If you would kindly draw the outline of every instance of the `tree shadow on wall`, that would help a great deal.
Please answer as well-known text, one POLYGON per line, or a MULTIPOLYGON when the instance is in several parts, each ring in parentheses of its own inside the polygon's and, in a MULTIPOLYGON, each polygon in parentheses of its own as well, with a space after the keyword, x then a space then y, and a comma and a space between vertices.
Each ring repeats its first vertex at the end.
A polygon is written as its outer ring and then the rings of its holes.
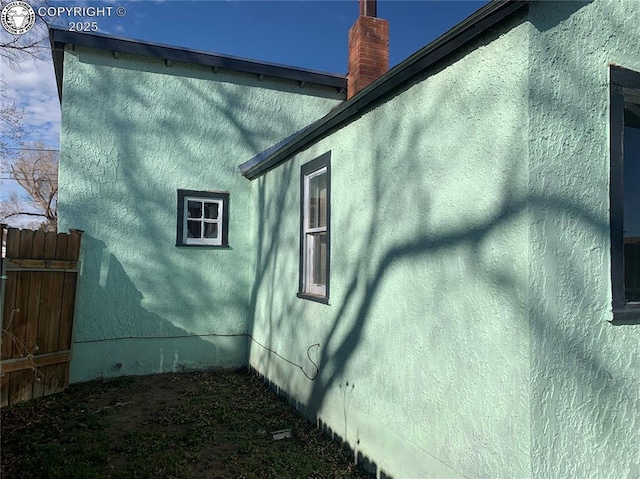
POLYGON ((94 377, 105 377, 132 374, 149 374, 167 372, 180 372, 218 366, 238 366, 244 363, 247 354, 245 336, 240 334, 235 342, 227 338, 214 338, 211 334, 211 341, 194 334, 147 310, 143 305, 143 295, 132 282, 115 255, 111 253, 103 242, 85 233, 83 237, 82 273, 79 283, 78 319, 74 332, 74 346, 82 348, 82 352, 74 358, 85 366, 90 363, 94 377), (107 321, 97 321, 91 309, 97 305, 101 308, 100 316, 107 321), (91 357, 82 357, 87 353, 91 357))
MULTIPOLYGON (((377 344, 374 350, 402 361, 411 348, 425 348, 416 361, 407 363, 405 382, 411 382, 419 373, 435 348, 416 332, 408 332, 402 345, 407 350, 399 351, 384 338, 364 334, 374 320, 393 332, 407 327, 401 314, 403 297, 385 297, 389 278, 402 269, 411 270, 413 264, 435 264, 440 290, 425 298, 436 321, 458 322, 460 334, 470 334, 464 325, 501 319, 482 317, 482 310, 470 317, 447 317, 439 307, 452 302, 446 291, 455 280, 453 271, 462 263, 471 289, 484 288, 492 293, 521 324, 504 324, 503 329, 527 330, 532 344, 531 367, 550 382, 537 384, 536 388, 555 388, 567 397, 570 386, 555 384, 550 356, 566 367, 582 400, 592 396, 627 397, 635 390, 630 376, 616 377, 612 367, 578 330, 567 326, 557 304, 578 305, 574 317, 581 316, 593 327, 592 335, 608 334, 602 291, 597 287, 607 275, 607 264, 592 251, 607 247, 609 232, 607 195, 596 206, 581 201, 582 190, 573 181, 584 181, 589 188, 600 180, 575 175, 576 171, 544 172, 556 176, 561 187, 545 190, 530 186, 526 156, 496 157, 507 146, 531 141, 517 132, 522 126, 516 122, 491 125, 481 121, 485 132, 469 130, 459 137, 459 146, 446 152, 447 164, 435 165, 430 157, 421 155, 422 140, 437 144, 439 138, 431 138, 429 125, 438 125, 437 112, 422 105, 427 112, 416 124, 404 123, 399 110, 395 129, 387 131, 371 122, 367 139, 375 142, 371 161, 356 171, 371 193, 361 205, 354 190, 350 205, 338 205, 343 219, 332 211, 332 304, 327 329, 314 326, 293 290, 297 277, 285 283, 280 276, 282 266, 298 259, 291 256, 291 231, 298 228, 283 211, 297 210, 298 173, 291 161, 258 180, 258 263, 251 304, 254 312, 258 303, 263 305, 255 324, 263 327, 270 343, 281 336, 299 339, 289 350, 300 349, 306 331, 309 342, 320 342, 319 373, 309 388, 308 401, 297 406, 309 417, 317 415, 329 401, 335 402, 335 390, 346 380, 353 383, 351 364, 364 364, 364 373, 382 377, 386 372, 372 361, 368 366, 359 352, 365 342, 377 344), (425 187, 424 178, 447 178, 452 167, 466 161, 465 144, 482 135, 494 140, 485 148, 486 160, 497 166, 499 201, 477 215, 445 225, 437 223, 430 206, 432 191, 425 187), (515 224, 525 225, 521 254, 523 269, 515 269, 508 254, 489 256, 484 247, 513 230, 515 224), (389 242, 386 238, 403 219, 389 214, 388 204, 399 205, 400 212, 413 207, 419 227, 389 242), (538 268, 544 270, 544 285, 532 273, 527 261, 532 248, 545 252, 538 268), (347 265, 344 253, 340 263, 333 263, 341 254, 335 236, 339 234, 353 244, 347 265), (380 319, 375 308, 382 302, 398 305, 396 317, 380 319), (565 236, 563 228, 570 232, 581 232, 578 240, 584 254, 576 254, 576 237, 565 236), (365 226, 351 227, 346 219, 366 216, 365 226), (418 198, 423 209, 416 211, 414 203, 400 204, 404 198, 418 198), (392 175, 376 166, 390 163, 398 166, 392 175), (585 265, 585 257, 594 261, 585 265)), ((581 121, 593 115, 589 102, 562 104, 551 92, 522 90, 521 102, 541 102, 548 118, 567 114, 575 122, 566 131, 582 131, 592 126, 581 121)), ((461 108, 460 119, 481 111, 488 118, 502 118, 497 105, 483 99, 500 99, 495 92, 475 87, 473 97, 461 108)), ((585 424, 593 424, 598 438, 606 439, 606 429, 595 410, 583 410, 585 424)), ((297 390, 287 365, 277 368, 283 390, 297 390)), ((468 86, 463 79, 445 91, 430 91, 432 97, 446 102, 451 90, 468 86)), ((585 5, 563 3, 563 20, 585 5)), ((562 414, 562 400, 544 410, 550 416, 562 414)), ((349 168, 332 163, 332 181, 349 168)), ((539 153, 553 163, 555 149, 539 153)), ((556 18, 540 27, 548 30, 560 21, 556 18)), ((473 472, 473 457, 464 465, 473 472)), ((411 420, 409 411, 396 411, 407 416, 406 425, 411 420)), ((479 346, 468 354, 483 354, 479 346)), ((565 61, 578 72, 581 66, 565 61)), ((575 152, 568 150, 566 165, 575 152)), ((268 357, 260 367, 270 368, 268 357)), ((493 178, 480 178, 493 186, 493 178)), ((526 417, 529 405, 520 412, 526 417)), ((599 77, 588 80, 597 85, 599 77)), ((340 247, 349 247, 343 239, 340 247)))

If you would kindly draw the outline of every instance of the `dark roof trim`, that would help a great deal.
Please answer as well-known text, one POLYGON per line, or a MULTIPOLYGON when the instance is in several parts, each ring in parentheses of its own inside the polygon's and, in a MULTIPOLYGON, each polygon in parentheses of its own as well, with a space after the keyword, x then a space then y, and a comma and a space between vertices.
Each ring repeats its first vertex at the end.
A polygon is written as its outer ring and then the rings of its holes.
POLYGON ((346 75, 326 73, 283 65, 242 58, 199 51, 130 39, 126 39, 104 34, 70 32, 55 26, 49 26, 49 34, 57 80, 59 96, 62 96, 63 60, 64 47, 68 44, 95 48, 109 51, 134 54, 162 59, 166 61, 173 61, 208 66, 271 77, 296 81, 306 84, 330 87, 340 90, 346 89, 346 75))
POLYGON ((454 52, 464 45, 528 4, 528 0, 494 0, 483 7, 454 27, 380 77, 349 100, 344 102, 319 120, 283 141, 239 166, 243 176, 251 180, 282 163, 324 135, 330 130, 338 127, 351 120, 359 112, 365 109, 382 97, 400 87, 413 77, 454 52))

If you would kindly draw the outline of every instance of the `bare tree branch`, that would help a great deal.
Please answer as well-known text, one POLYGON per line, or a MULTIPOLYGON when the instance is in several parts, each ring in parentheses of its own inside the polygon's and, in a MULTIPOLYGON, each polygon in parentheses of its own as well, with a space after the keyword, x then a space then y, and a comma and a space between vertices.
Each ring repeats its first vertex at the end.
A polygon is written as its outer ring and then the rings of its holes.
POLYGON ((11 145, 15 145, 21 143, 26 133, 23 123, 25 115, 25 111, 17 106, 15 103, 7 104, 3 103, 0 109, 0 154, 3 158, 10 159, 15 155, 14 151, 10 150, 11 145))
POLYGON ((2 219, 6 219, 17 216, 23 216, 21 215, 28 216, 45 217, 45 215, 41 213, 37 213, 26 211, 19 211, 8 214, 2 219))
MULTIPOLYGON (((48 27, 43 18, 37 15, 39 7, 46 7, 48 4, 47 0, 31 0, 29 3, 36 13, 36 22, 33 28, 27 33, 20 35, 12 35, 0 28, 0 56, 2 63, 13 69, 19 69, 20 63, 28 58, 43 59, 47 53, 48 47, 47 39, 48 31, 48 27)), ((11 0, 0 0, 0 9, 4 8, 11 0)))
POLYGON ((57 152, 46 149, 42 143, 28 144, 30 149, 22 151, 15 160, 7 162, 11 178, 15 180, 26 192, 26 196, 22 199, 18 198, 17 194, 13 194, 0 204, 0 219, 7 219, 19 216, 34 216, 43 218, 43 229, 50 231, 55 231, 57 227, 58 160, 57 152))

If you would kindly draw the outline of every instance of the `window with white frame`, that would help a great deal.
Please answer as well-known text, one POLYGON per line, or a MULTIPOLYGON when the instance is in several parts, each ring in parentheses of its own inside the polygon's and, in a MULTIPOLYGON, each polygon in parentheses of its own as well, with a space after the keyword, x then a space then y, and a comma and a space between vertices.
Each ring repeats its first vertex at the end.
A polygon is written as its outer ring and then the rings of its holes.
POLYGON ((225 192, 213 192, 186 190, 178 190, 178 215, 176 245, 181 246, 228 246, 228 214, 229 194, 225 192))
POLYGON ((326 153, 320 157, 306 164, 301 167, 301 239, 300 262, 300 282, 298 296, 327 303, 329 295, 330 207, 330 154, 326 153))

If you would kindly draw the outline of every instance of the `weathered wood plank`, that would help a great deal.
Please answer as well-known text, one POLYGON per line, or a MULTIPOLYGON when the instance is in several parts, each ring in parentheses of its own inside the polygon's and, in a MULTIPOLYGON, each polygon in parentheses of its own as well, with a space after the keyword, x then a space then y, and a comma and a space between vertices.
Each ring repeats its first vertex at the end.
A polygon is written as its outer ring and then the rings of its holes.
POLYGON ((10 228, 7 232, 7 248, 5 300, 2 320, 3 328, 10 330, 17 340, 13 340, 9 334, 3 334, 0 368, 2 381, 0 405, 8 405, 34 397, 43 396, 64 390, 68 385, 70 352, 76 292, 77 271, 82 231, 74 230, 69 234, 44 233, 40 231, 19 230, 10 228))
POLYGON ((25 370, 11 373, 11 376, 9 392, 9 398, 8 403, 11 405, 26 400, 31 399, 32 387, 32 382, 34 375, 34 370, 25 370))
POLYGON ((45 233, 39 230, 34 232, 33 239, 32 252, 29 258, 36 260, 44 258, 45 233))
MULTIPOLYGON (((58 349, 71 349, 72 334, 73 326, 77 281, 78 273, 64 275, 64 283, 63 296, 61 308, 61 319, 58 343, 58 349)), ((80 253, 81 241, 83 231, 79 230, 70 230, 66 260, 76 262, 76 268, 80 253)), ((65 390, 69 383, 69 362, 57 364, 59 381, 57 391, 65 390)))
POLYGON ((64 276, 64 281, 62 299, 60 323, 58 343, 58 350, 64 350, 71 349, 72 334, 75 305, 77 277, 77 273, 66 273, 64 276))
POLYGON ((11 374, 5 374, 0 377, 0 407, 4 407, 8 406, 9 399, 10 385, 10 380, 11 374))
POLYGON ((23 272, 17 274, 17 288, 13 319, 13 332, 12 341, 13 339, 12 357, 18 357, 26 355, 26 339, 27 319, 29 300, 30 273, 23 272))
POLYGON ((60 379, 60 383, 56 392, 64 391, 69 385, 69 363, 68 361, 65 363, 60 363, 56 365, 59 372, 58 376, 60 379))
POLYGON ((44 250, 43 259, 50 260, 56 260, 56 255, 57 241, 58 235, 54 232, 48 232, 45 236, 45 246, 44 250))
POLYGON ((66 260, 77 261, 79 258, 81 239, 83 232, 82 230, 78 230, 72 229, 70 231, 68 245, 66 260))
MULTIPOLYGON (((27 331, 25 345, 29 354, 37 354, 39 348, 38 341, 38 332, 40 316, 40 308, 42 304, 42 290, 43 274, 39 272, 32 272, 29 287, 29 309, 27 313, 27 331)), ((38 230, 33 235, 33 244, 30 257, 32 261, 43 261, 44 255, 44 247, 46 235, 43 231, 38 230)), ((24 399, 33 399, 33 388, 40 373, 36 364, 36 368, 32 377, 29 392, 24 399)), ((35 361, 29 361, 32 365, 35 361)))
MULTIPOLYGON (((29 294, 26 322, 25 346, 27 354, 35 354, 38 348, 37 343, 37 337, 39 310, 41 302, 41 292, 42 274, 37 272, 30 273, 29 294)), ((43 231, 35 231, 33 234, 33 239, 31 255, 28 257, 35 258, 42 258, 44 253, 45 235, 43 231)))
MULTIPOLYGON (((41 309, 38 321, 38 338, 39 354, 44 354, 51 352, 46 346, 50 334, 49 330, 51 326, 50 317, 51 317, 52 291, 52 285, 55 280, 55 273, 48 273, 43 275, 43 288, 41 309)), ((44 259, 51 261, 55 261, 57 257, 57 251, 59 234, 52 232, 47 232, 45 236, 45 240, 44 259)), ((41 386, 44 392, 44 385, 41 386)))
POLYGON ((18 273, 7 273, 7 280, 5 286, 4 308, 2 322, 2 335, 0 359, 4 359, 11 358, 14 345, 11 336, 13 334, 16 304, 17 282, 18 273))
POLYGON ((20 230, 12 228, 7 230, 7 234, 6 257, 9 258, 20 257, 20 230))
POLYGON ((37 372, 34 376, 33 380, 32 391, 32 398, 39 398, 44 397, 45 393, 45 384, 47 373, 49 366, 44 366, 38 367, 37 372))
MULTIPOLYGON (((26 354, 25 348, 29 289, 30 277, 30 273, 17 273, 17 287, 13 318, 12 337, 13 344, 11 357, 19 357, 26 354)), ((19 236, 17 240, 17 254, 20 256, 29 256, 32 251, 33 232, 26 230, 19 230, 19 236)), ((15 254, 15 245, 11 245, 14 249, 11 253, 15 254)), ((17 383, 11 387, 19 387, 17 383)))
POLYGON ((59 377, 59 371, 57 363, 56 365, 51 365, 46 368, 46 376, 43 380, 44 384, 44 397, 54 393, 58 392, 58 384, 60 380, 59 377))
POLYGON ((30 230, 20 230, 19 249, 21 255, 17 257, 22 257, 27 258, 31 256, 34 236, 34 232, 30 230))
POLYGON ((41 302, 41 291, 42 277, 43 273, 33 272, 31 273, 21 273, 24 274, 29 274, 30 278, 29 282, 28 303, 26 313, 26 328, 24 345, 27 354, 34 354, 38 352, 37 338, 39 313, 41 302))
MULTIPOLYGON (((12 357, 16 357, 25 356, 28 352, 26 343, 26 339, 29 304, 29 289, 31 280, 31 276, 29 272, 18 273, 15 312, 13 322, 14 323, 12 341, 13 339, 13 346, 12 357)), ((27 230, 20 230, 19 243, 19 255, 26 258, 32 254, 33 238, 33 231, 27 230)))
POLYGON ((77 261, 46 260, 42 259, 24 259, 21 258, 17 259, 7 259, 7 270, 11 271, 34 270, 77 270, 77 261))
MULTIPOLYGON (((43 273, 41 300, 41 305, 38 320, 38 329, 37 342, 39 350, 38 351, 39 354, 45 354, 53 351, 48 346, 48 339, 50 335, 49 331, 53 325, 51 320, 52 314, 53 302, 55 301, 54 292, 54 286, 55 278, 57 274, 49 272, 50 273, 43 273)), ((55 327, 58 327, 56 323, 55 327)))
POLYGON ((4 257, 4 247, 6 243, 6 225, 0 223, 0 242, 2 246, 2 254, 0 254, 0 360, 3 358, 5 353, 2 347, 2 342, 5 317, 4 316, 5 309, 6 278, 7 280, 6 265, 7 261, 4 257))
POLYGON ((67 250, 69 235, 63 233, 57 234, 57 242, 55 259, 60 260, 66 260, 67 250))
POLYGON ((49 297, 50 305, 49 315, 47 319, 49 324, 48 328, 48 334, 43 349, 43 353, 53 352, 57 350, 60 330, 63 295, 64 279, 64 273, 44 273, 52 275, 50 295, 49 297))
POLYGON ((2 374, 6 374, 27 369, 40 368, 46 366, 70 361, 70 351, 67 350, 38 356, 33 356, 33 358, 17 358, 0 362, 0 371, 2 374))

